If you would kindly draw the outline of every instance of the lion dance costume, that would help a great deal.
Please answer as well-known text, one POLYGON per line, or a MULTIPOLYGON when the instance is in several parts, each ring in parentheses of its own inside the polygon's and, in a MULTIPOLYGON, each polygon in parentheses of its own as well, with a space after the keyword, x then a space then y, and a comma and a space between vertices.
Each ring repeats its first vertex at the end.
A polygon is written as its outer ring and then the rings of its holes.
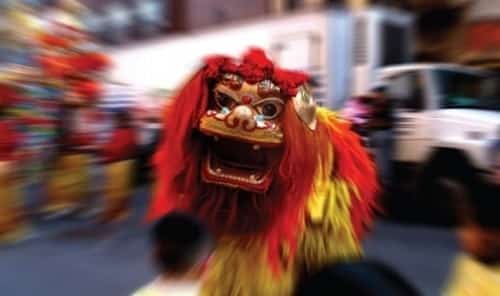
POLYGON ((260 49, 250 49, 240 61, 224 56, 213 56, 206 59, 205 64, 183 87, 166 113, 164 139, 155 158, 158 180, 156 191, 149 213, 150 221, 172 211, 181 210, 193 213, 209 225, 218 238, 217 248, 204 287, 203 295, 292 295, 296 278, 304 273, 313 271, 330 262, 355 259, 362 254, 360 241, 371 220, 378 188, 374 166, 362 147, 359 138, 351 131, 348 123, 338 119, 335 113, 316 107, 306 83, 308 79, 306 74, 281 69, 274 65, 260 49))

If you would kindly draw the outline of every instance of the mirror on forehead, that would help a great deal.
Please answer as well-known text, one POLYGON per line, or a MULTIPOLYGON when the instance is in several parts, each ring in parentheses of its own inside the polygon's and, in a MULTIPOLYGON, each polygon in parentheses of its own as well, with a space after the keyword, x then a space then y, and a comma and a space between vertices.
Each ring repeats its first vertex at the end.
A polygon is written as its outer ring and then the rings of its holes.
POLYGON ((246 92, 253 93, 257 95, 262 98, 273 97, 281 97, 280 89, 275 83, 270 80, 264 80, 254 84, 247 83, 241 76, 231 73, 225 73, 220 80, 217 85, 223 85, 234 91, 246 92))
POLYGON ((222 80, 219 82, 229 87, 234 90, 238 90, 242 87, 243 81, 243 80, 239 75, 230 73, 226 73, 222 76, 222 80))

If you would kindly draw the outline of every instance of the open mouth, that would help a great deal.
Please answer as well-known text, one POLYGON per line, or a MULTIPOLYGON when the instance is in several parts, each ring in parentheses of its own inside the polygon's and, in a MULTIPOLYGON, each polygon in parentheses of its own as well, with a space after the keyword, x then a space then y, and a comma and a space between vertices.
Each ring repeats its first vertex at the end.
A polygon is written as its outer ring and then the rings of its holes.
POLYGON ((272 168, 274 168, 276 148, 265 148, 247 143, 221 138, 214 137, 209 143, 208 151, 203 162, 203 173, 202 175, 204 182, 216 184, 234 188, 239 188, 248 191, 260 193, 266 192, 272 182, 272 168))

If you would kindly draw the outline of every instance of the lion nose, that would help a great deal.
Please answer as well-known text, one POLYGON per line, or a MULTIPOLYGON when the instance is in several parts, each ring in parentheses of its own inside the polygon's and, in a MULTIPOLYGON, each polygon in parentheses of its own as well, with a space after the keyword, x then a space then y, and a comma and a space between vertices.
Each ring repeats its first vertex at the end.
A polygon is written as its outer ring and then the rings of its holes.
POLYGON ((253 130, 256 126, 255 119, 254 120, 255 114, 254 110, 250 107, 245 105, 240 105, 235 108, 230 114, 227 118, 226 123, 229 127, 235 128, 238 126, 243 129, 249 131, 253 130))
POLYGON ((243 105, 239 105, 241 106, 237 106, 233 111, 234 116, 240 119, 241 120, 248 120, 253 119, 254 112, 247 106, 243 105))

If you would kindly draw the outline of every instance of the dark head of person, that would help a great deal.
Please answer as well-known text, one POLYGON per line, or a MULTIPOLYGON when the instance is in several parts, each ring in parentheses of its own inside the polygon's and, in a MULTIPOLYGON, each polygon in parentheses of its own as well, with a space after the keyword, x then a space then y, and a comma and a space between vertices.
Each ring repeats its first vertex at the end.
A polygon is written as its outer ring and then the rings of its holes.
POLYGON ((131 128, 132 126, 132 119, 129 112, 125 110, 115 111, 113 118, 114 120, 114 122, 117 128, 131 128))
POLYGON ((173 277, 182 277, 189 273, 201 271, 213 250, 214 244, 213 238, 207 228, 193 216, 184 213, 174 212, 164 216, 156 222, 151 231, 151 238, 154 249, 154 260, 161 273, 173 277))
POLYGON ((458 192, 454 195, 461 197, 454 203, 460 205, 459 211, 460 225, 458 233, 462 249, 466 253, 482 263, 494 265, 500 264, 500 217, 499 213, 500 205, 500 143, 498 140, 492 147, 490 156, 491 161, 490 170, 491 176, 472 194, 468 195, 458 192))
POLYGON ((376 86, 371 88, 368 92, 363 95, 358 96, 358 100, 361 104, 369 106, 374 107, 376 103, 380 102, 380 100, 385 99, 386 99, 386 95, 387 87, 383 85, 379 85, 381 86, 376 86))
MULTIPOLYGON (((498 238, 500 247, 500 217, 499 213, 500 207, 500 140, 492 144, 490 155, 490 175, 481 189, 476 196, 471 197, 471 202, 473 203, 473 207, 475 211, 473 214, 474 219, 480 227, 493 231, 498 231, 499 236, 498 238)), ((500 259, 500 249, 498 249, 499 257, 500 259)))
POLYGON ((361 262, 340 263, 329 266, 310 276, 304 279, 298 286, 296 296, 313 296, 345 295, 368 296, 419 296, 419 292, 394 270, 387 266, 381 263, 373 261, 359 261, 361 262))
POLYGON ((497 187, 490 187, 478 195, 472 198, 472 202, 471 210, 472 216, 469 223, 463 224, 459 230, 459 239, 461 244, 462 250, 484 264, 489 265, 496 265, 500 264, 500 217, 497 212, 500 208, 500 193, 497 187))
POLYGON ((387 86, 383 84, 379 84, 372 87, 370 92, 376 94, 380 95, 381 96, 385 96, 387 92, 388 88, 387 86))

